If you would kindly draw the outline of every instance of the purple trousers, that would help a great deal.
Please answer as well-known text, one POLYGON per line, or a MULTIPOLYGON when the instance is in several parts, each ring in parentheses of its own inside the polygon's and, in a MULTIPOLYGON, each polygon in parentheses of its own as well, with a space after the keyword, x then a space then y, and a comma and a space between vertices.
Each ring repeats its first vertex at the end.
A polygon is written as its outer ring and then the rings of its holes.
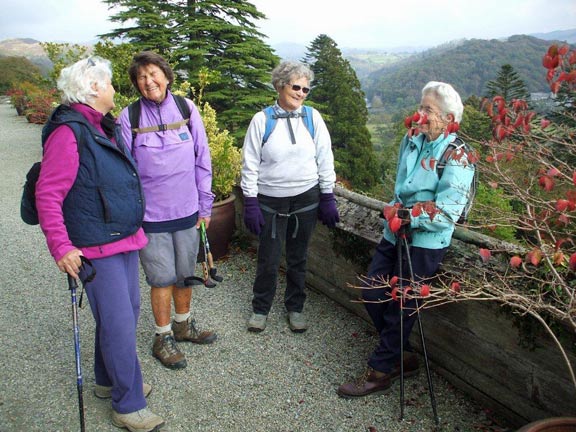
MULTIPOLYGON (((140 311, 140 299, 138 251, 119 254, 105 258, 91 260, 96 272, 94 280, 86 285, 86 292, 96 325, 95 339, 94 371, 96 384, 104 386, 112 386, 112 408, 119 413, 130 413, 147 407, 143 391, 143 384, 141 371, 136 349, 136 329, 140 311)), ((81 278, 86 274, 81 272, 81 278)))

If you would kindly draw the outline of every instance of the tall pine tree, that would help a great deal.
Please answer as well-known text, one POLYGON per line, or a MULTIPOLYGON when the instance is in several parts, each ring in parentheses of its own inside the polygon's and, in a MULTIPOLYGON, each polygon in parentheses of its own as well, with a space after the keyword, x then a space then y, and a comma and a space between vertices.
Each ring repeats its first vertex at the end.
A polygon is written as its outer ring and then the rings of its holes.
POLYGON ((372 146, 370 134, 366 126, 368 117, 364 94, 355 72, 348 61, 344 59, 335 41, 326 35, 320 35, 314 40, 309 48, 304 61, 309 64, 315 75, 315 80, 308 100, 322 112, 330 133, 336 161, 336 171, 340 178, 348 182, 355 190, 369 191, 377 185, 380 177, 377 158, 372 146))
POLYGON ((495 80, 488 81, 486 84, 487 91, 486 96, 490 98, 500 94, 506 101, 510 101, 513 99, 527 99, 529 95, 525 84, 518 74, 510 64, 506 64, 501 67, 495 80))
POLYGON ((198 88, 198 73, 202 67, 207 67, 216 77, 204 90, 204 99, 217 111, 219 121, 238 141, 242 138, 253 114, 273 102, 275 93, 269 84, 271 71, 278 59, 269 46, 262 41, 264 35, 258 32, 254 22, 266 17, 249 2, 244 0, 103 0, 115 13, 110 20, 128 26, 117 28, 103 36, 125 38, 140 50, 153 49, 177 65, 177 72, 187 77, 193 87, 198 88))

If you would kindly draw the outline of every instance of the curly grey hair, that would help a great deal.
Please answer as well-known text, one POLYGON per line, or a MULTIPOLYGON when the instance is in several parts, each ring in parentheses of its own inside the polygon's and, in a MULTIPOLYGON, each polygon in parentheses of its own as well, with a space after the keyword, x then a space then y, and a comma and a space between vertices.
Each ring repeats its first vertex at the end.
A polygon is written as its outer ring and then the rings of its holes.
POLYGON ((88 58, 80 60, 62 70, 57 81, 57 88, 61 91, 62 95, 61 99, 63 104, 80 103, 88 104, 93 101, 97 94, 93 87, 94 83, 98 89, 106 89, 108 85, 108 79, 112 79, 112 70, 110 61, 97 56, 92 56, 88 58))
POLYGON ((311 83, 314 79, 314 73, 307 65, 299 62, 291 61, 284 61, 272 70, 272 84, 277 92, 284 86, 291 83, 292 80, 304 77, 311 83))
POLYGON ((464 108, 459 93, 449 84, 435 81, 431 81, 426 84, 422 90, 422 97, 431 94, 436 98, 443 115, 453 114, 455 121, 459 122, 461 121, 464 108))

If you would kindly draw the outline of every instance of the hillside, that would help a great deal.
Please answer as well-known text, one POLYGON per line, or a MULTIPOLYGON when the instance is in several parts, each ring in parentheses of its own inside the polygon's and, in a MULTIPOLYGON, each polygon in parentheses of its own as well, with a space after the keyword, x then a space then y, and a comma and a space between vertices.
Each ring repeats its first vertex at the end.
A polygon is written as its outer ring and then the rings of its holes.
POLYGON ((486 82, 495 78, 502 65, 510 63, 523 80, 530 92, 547 92, 548 89, 541 60, 551 42, 526 35, 520 35, 501 40, 483 40, 477 39, 454 41, 415 55, 374 72, 361 81, 368 100, 375 96, 380 96, 387 112, 391 112, 417 105, 420 98, 420 90, 430 79, 452 83, 464 99, 471 95, 483 96, 486 82))
POLYGON ((43 73, 47 73, 52 67, 51 63, 48 59, 39 41, 27 38, 25 39, 9 39, 0 41, 0 57, 25 57, 32 63, 38 66, 43 73))

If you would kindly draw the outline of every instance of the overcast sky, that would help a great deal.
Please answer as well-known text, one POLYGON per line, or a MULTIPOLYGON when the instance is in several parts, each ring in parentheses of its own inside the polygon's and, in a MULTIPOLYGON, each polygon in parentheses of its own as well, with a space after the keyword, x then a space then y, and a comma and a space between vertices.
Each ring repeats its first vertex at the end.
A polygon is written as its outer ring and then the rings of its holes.
MULTIPOLYGON (((342 48, 389 48, 403 46, 433 46, 459 38, 497 38, 517 34, 541 33, 576 28, 576 0, 379 0, 252 0, 258 9, 266 15, 268 19, 257 23, 262 33, 268 36, 267 42, 272 45, 284 42, 292 42, 308 45, 318 34, 327 34, 342 48)), ((104 33, 117 26, 108 21, 109 12, 105 4, 97 0, 2 0, 2 12, 0 16, 0 40, 25 37, 45 41, 82 43, 94 40, 98 34, 104 33)))

